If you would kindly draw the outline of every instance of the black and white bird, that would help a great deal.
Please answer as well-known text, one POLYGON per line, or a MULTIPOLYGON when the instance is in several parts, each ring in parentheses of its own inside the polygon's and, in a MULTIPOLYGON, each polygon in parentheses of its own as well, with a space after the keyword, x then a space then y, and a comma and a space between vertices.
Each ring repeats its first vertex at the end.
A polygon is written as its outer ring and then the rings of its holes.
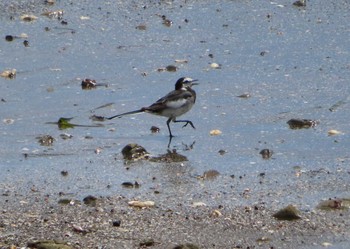
POLYGON ((197 80, 192 79, 188 77, 183 77, 178 79, 175 85, 175 89, 164 96, 151 105, 137 110, 124 113, 120 114, 107 118, 109 120, 132 114, 143 113, 143 112, 166 117, 168 118, 167 122, 166 122, 169 132, 170 139, 173 137, 170 127, 170 121, 186 123, 182 126, 184 127, 190 124, 195 130, 195 128, 192 122, 188 120, 176 120, 176 118, 188 112, 192 107, 195 103, 196 99, 196 92, 192 88, 193 85, 198 85, 197 80))

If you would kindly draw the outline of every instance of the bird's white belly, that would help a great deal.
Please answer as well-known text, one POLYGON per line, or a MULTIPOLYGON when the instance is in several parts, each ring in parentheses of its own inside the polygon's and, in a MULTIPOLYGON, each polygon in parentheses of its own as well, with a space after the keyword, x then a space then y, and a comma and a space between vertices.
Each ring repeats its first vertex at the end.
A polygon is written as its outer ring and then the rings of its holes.
POLYGON ((193 104, 193 102, 188 100, 189 99, 181 99, 183 100, 172 101, 167 103, 167 108, 164 109, 161 114, 163 116, 169 117, 173 117, 174 118, 182 115, 187 112, 192 108, 193 104))

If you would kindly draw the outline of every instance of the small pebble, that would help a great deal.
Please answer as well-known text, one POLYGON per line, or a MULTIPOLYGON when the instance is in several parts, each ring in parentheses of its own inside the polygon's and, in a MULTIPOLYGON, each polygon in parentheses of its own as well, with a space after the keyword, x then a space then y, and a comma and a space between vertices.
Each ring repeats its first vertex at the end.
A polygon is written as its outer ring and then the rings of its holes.
POLYGON ((116 220, 114 221, 113 221, 112 225, 115 227, 120 227, 121 223, 121 220, 116 220))

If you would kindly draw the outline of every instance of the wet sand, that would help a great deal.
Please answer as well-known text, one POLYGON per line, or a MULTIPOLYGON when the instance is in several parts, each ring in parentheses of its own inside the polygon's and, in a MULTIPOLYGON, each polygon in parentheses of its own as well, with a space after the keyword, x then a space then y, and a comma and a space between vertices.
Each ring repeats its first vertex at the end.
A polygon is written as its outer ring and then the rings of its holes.
POLYGON ((260 203, 249 206, 200 206, 190 206, 185 203, 180 203, 165 201, 157 202, 156 195, 149 198, 155 201, 155 206, 144 209, 128 206, 129 199, 121 196, 97 198, 96 203, 85 204, 80 200, 72 201, 68 204, 57 204, 52 196, 44 196, 39 193, 33 193, 26 196, 1 196, 1 237, 0 248, 21 248, 26 247, 28 243, 46 240, 54 240, 61 241, 74 248, 171 248, 188 243, 197 246, 191 248, 321 248, 325 247, 336 248, 346 248, 349 236, 349 212, 345 210, 321 211, 322 210, 304 211, 300 213, 301 219, 294 221, 280 221, 272 217, 276 210, 271 210, 268 203, 260 203))

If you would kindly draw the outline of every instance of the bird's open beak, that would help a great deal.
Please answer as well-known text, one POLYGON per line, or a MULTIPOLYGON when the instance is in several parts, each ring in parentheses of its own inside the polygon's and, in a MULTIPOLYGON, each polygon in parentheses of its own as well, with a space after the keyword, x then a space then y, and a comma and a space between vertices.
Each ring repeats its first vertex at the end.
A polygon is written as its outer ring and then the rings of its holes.
POLYGON ((195 79, 193 80, 189 83, 191 86, 194 85, 199 85, 199 83, 197 83, 198 81, 199 80, 195 79))

